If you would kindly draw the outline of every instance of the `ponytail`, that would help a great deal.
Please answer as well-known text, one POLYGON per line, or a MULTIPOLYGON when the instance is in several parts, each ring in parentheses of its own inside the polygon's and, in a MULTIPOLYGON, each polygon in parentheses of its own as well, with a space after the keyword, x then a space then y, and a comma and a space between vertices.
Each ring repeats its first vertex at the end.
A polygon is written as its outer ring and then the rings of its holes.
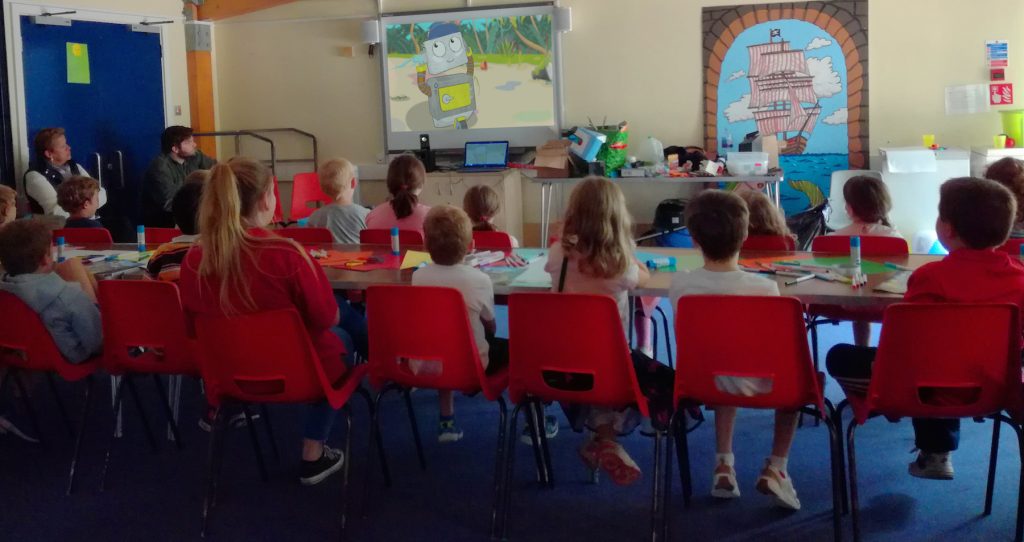
POLYGON ((394 159, 389 166, 387 177, 387 186, 391 196, 390 204, 398 220, 412 215, 418 202, 418 197, 415 192, 423 186, 425 179, 425 168, 421 161, 412 154, 403 154, 394 159))

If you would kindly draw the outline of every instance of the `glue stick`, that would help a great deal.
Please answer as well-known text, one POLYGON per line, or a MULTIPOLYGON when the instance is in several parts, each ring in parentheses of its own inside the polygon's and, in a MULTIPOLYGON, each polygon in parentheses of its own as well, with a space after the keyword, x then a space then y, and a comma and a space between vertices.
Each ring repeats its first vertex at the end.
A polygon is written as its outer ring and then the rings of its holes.
POLYGON ((647 269, 655 269, 665 267, 675 267, 676 261, 674 257, 669 256, 667 257, 661 257, 649 259, 645 262, 647 269))
POLYGON ((851 264, 859 270, 861 266, 861 240, 859 236, 852 236, 850 239, 850 256, 851 264))
POLYGON ((137 237, 137 249, 140 253, 146 251, 145 232, 145 227, 142 225, 138 225, 136 229, 137 237))
POLYGON ((391 249, 392 255, 396 256, 400 256, 399 233, 399 229, 396 227, 392 227, 390 232, 391 242, 391 249))
POLYGON ((57 237, 56 244, 56 261, 61 264, 65 259, 64 257, 65 239, 62 235, 61 237, 57 237))

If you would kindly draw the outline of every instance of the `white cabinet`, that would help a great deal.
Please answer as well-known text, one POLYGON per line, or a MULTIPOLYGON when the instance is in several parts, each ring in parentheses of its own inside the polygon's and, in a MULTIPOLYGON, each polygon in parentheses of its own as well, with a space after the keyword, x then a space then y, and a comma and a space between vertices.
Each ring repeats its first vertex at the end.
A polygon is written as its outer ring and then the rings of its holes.
POLYGON ((420 198, 421 203, 430 206, 448 204, 461 208, 465 194, 470 187, 481 185, 488 185, 497 192, 501 201, 501 210, 493 220, 497 228, 521 240, 523 239, 523 214, 521 177, 518 170, 510 169, 500 172, 486 173, 436 172, 428 174, 420 198))

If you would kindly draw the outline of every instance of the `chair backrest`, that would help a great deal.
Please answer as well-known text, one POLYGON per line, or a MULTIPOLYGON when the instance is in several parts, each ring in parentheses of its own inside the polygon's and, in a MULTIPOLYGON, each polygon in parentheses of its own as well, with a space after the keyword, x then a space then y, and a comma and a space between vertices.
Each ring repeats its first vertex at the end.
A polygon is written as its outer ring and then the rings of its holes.
POLYGON ((756 236, 749 236, 744 242, 742 246, 742 250, 767 251, 794 251, 796 248, 795 240, 789 236, 754 235, 756 236))
POLYGON ((272 223, 280 223, 284 221, 281 201, 277 176, 276 175, 272 177, 273 187, 273 191, 275 198, 275 210, 272 219, 272 223))
POLYGON ((1010 239, 999 248, 1001 250, 1007 253, 1012 256, 1020 256, 1021 252, 1021 246, 1024 245, 1024 238, 1013 238, 1015 239, 1010 239))
POLYGON ((824 409, 823 400, 807 342, 801 303, 795 298, 771 296, 750 296, 702 295, 681 297, 678 302, 675 325, 677 346, 677 357, 674 404, 678 405, 680 400, 692 400, 705 404, 757 408, 774 408, 793 409, 812 404, 824 409), (756 378, 770 380, 755 394, 747 396, 729 392, 740 387, 726 377, 756 378))
POLYGON ((513 247, 512 237, 507 232, 493 231, 474 231, 473 234, 474 247, 478 250, 496 250, 511 251, 513 247))
POLYGON ((205 383, 207 401, 216 406, 226 399, 254 403, 286 403, 315 401, 324 398, 326 389, 331 388, 299 313, 294 308, 228 317, 197 316, 195 322, 201 373, 205 383))
POLYGON ((963 304, 902 303, 889 306, 885 311, 879 346, 872 368, 872 375, 865 409, 855 413, 861 421, 872 410, 900 416, 925 417, 965 417, 982 416, 1004 409, 1016 409, 1021 400, 1021 371, 1020 366, 1021 330, 1018 307, 1008 304, 963 304))
POLYGON ((376 388, 387 382, 394 382, 402 386, 473 392, 481 389, 484 373, 463 297, 457 289, 443 287, 396 285, 369 286, 366 294, 367 324, 369 331, 369 370, 370 380, 376 388))
POLYGON ((829 195, 829 200, 830 210, 827 222, 828 227, 834 230, 838 230, 851 224, 853 220, 848 215, 846 211, 846 205, 843 190, 846 183, 852 178, 858 176, 867 176, 882 179, 881 173, 877 171, 863 170, 838 170, 832 172, 829 195))
POLYGON ((295 221, 310 216, 319 205, 310 208, 309 203, 316 202, 327 205, 333 202, 332 198, 323 193, 320 187, 318 174, 314 172, 296 173, 293 178, 290 214, 290 220, 295 221))
MULTIPOLYGON (((861 256, 900 256, 909 254, 909 246, 904 238, 899 237, 877 236, 861 236, 861 256)), ((811 248, 813 252, 844 254, 849 254, 851 236, 828 235, 814 238, 811 248)))
POLYGON ((188 337, 185 318, 177 286, 171 282, 142 280, 105 280, 99 282, 98 296, 102 315, 104 347, 103 364, 112 373, 126 372, 198 375, 199 367, 193 340, 188 337))
POLYGON ((63 237, 66 244, 82 244, 105 245, 113 244, 112 236, 107 228, 64 228, 53 230, 53 239, 55 240, 59 237, 63 237))
POLYGON ((288 227, 275 230, 275 233, 283 237, 291 239, 302 244, 330 244, 334 241, 333 236, 330 230, 325 228, 299 227, 288 227))
POLYGON ((182 235, 182 231, 177 228, 153 227, 146 227, 144 231, 145 233, 145 239, 147 244, 162 244, 171 242, 175 238, 182 235))
MULTIPOLYGON (((366 244, 391 245, 390 229, 365 229, 360 232, 360 244, 366 244)), ((399 242, 401 246, 424 246, 423 236, 420 232, 413 230, 399 230, 399 242)))
POLYGON ((601 295, 540 292, 509 294, 509 395, 512 401, 518 403, 528 396, 544 400, 617 408, 635 404, 644 416, 649 415, 647 403, 640 391, 633 368, 622 322, 614 298, 601 295))
POLYGON ((7 365, 30 370, 61 372, 62 367, 69 365, 60 352, 38 314, 19 298, 11 293, 0 291, 0 314, 3 314, 3 322, 0 326, 0 366, 7 365))

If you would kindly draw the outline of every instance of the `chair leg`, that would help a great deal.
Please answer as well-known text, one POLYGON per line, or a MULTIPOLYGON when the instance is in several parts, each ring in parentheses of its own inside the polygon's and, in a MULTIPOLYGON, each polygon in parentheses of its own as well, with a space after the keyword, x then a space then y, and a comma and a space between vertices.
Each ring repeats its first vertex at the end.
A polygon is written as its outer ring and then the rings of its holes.
POLYGON ((990 453, 990 459, 988 473, 986 494, 983 515, 991 515, 993 500, 995 477, 999 444, 1001 420, 998 414, 992 417, 993 425, 993 432, 990 453))
POLYGON ((837 454, 841 486, 842 508, 843 515, 849 514, 850 507, 849 502, 849 486, 847 473, 845 448, 843 430, 842 413, 849 405, 848 400, 844 399, 832 409, 832 414, 830 414, 830 419, 834 420, 836 433, 836 456, 837 454))
POLYGON ((106 478, 109 466, 112 449, 117 436, 117 415, 120 410, 123 397, 123 390, 125 379, 121 378, 116 381, 114 393, 114 399, 112 407, 112 426, 111 435, 108 443, 103 466, 101 474, 100 487, 101 492, 105 490, 105 486, 106 478))
POLYGON ((212 429, 208 446, 206 488, 203 505, 201 527, 201 536, 205 537, 207 529, 209 514, 210 510, 215 506, 218 464, 219 462, 217 457, 221 448, 218 441, 223 438, 223 421, 226 417, 224 413, 225 409, 222 405, 217 411, 213 420, 212 429))
POLYGON ((674 440, 670 432, 665 432, 664 436, 665 447, 665 451, 663 455, 663 477, 662 496, 663 502, 662 509, 663 513, 662 520, 662 540, 665 542, 671 541, 670 532, 670 518, 672 485, 673 473, 672 475, 673 463, 673 450, 674 440))
MULTIPOLYGON (((266 403, 261 404, 261 414, 264 420, 264 425, 270 445, 276 464, 280 466, 281 460, 279 451, 274 434, 273 427, 270 416, 268 407, 266 403)), ((348 461, 348 457, 346 453, 346 461, 348 461)))
POLYGON ((544 462, 544 469, 546 481, 547 488, 554 488, 554 481, 552 461, 551 455, 548 444, 548 440, 546 436, 545 418, 542 404, 540 400, 536 401, 534 407, 535 430, 540 442, 541 455, 544 462))
POLYGON ((377 450, 380 466, 386 487, 391 487, 391 477, 386 455, 383 444, 379 422, 380 404, 381 399, 388 388, 385 388, 378 393, 375 399, 370 399, 370 392, 359 386, 356 391, 367 401, 370 421, 367 457, 367 466, 364 470, 363 481, 363 495, 361 507, 361 516, 364 518, 368 517, 369 504, 371 493, 370 477, 371 471, 369 467, 374 448, 377 450))
POLYGON ((69 416, 63 400, 57 388, 56 381, 53 373, 46 372, 46 380, 54 398, 63 422, 67 429, 70 437, 74 438, 75 436, 74 426, 69 416))
POLYGON ((666 351, 670 368, 674 368, 674 362, 672 348, 672 343, 670 337, 670 326, 668 316, 661 307, 655 307, 656 312, 660 314, 662 318, 664 332, 666 351))
POLYGON ((657 323, 653 314, 648 319, 651 326, 651 330, 652 358, 657 360, 658 348, 659 340, 659 335, 657 323))
POLYGON ((498 534, 498 521, 501 505, 501 500, 504 488, 504 473, 506 425, 507 421, 507 406, 503 397, 500 396, 496 399, 499 407, 499 422, 495 463, 493 495, 493 501, 491 515, 491 520, 490 535, 491 539, 495 539, 498 534))
MULTIPOLYGON (((183 445, 170 403, 168 399, 167 393, 158 374, 152 375, 159 399, 171 433, 174 442, 177 449, 181 450, 183 445)), ((174 379, 174 376, 169 377, 174 379)))
POLYGON ((127 373, 122 377, 132 397, 138 411, 145 435, 153 451, 158 453, 159 449, 158 442, 155 437, 150 424, 149 419, 144 409, 141 397, 134 383, 133 375, 127 373))
POLYGON ((548 475, 540 441, 540 434, 538 430, 538 425, 534 402, 527 402, 525 412, 526 424, 531 440, 532 450, 534 454, 536 469, 538 483, 543 487, 547 487, 548 475))
POLYGON ((348 499, 349 479, 351 463, 352 419, 351 409, 347 403, 341 410, 345 417, 346 429, 346 434, 344 446, 344 462, 342 476, 341 515, 340 519, 341 527, 341 540, 345 540, 347 533, 347 517, 348 499))
POLYGON ((676 442, 676 450, 677 460, 680 470, 680 478, 683 497, 684 508, 689 508, 692 495, 692 483, 688 451, 688 439, 685 424, 685 410, 677 410, 677 414, 673 417, 672 426, 676 442))
POLYGON ((652 490, 650 538, 652 542, 658 542, 660 537, 663 532, 665 508, 663 508, 664 502, 661 494, 663 485, 662 474, 663 436, 661 431, 656 431, 654 438, 654 463, 652 477, 652 490))
POLYGON ((427 470, 424 451, 414 408, 412 403, 410 390, 406 389, 402 390, 404 399, 408 413, 415 444, 417 452, 418 460, 422 470, 427 470))
MULTIPOLYGON (((1022 542, 1024 539, 1024 466, 1020 471, 1020 477, 1018 490, 1017 513, 1015 527, 1015 542, 1022 542)), ((1024 433, 1021 426, 1014 422, 1010 422, 1010 425, 1014 430, 1017 436, 1021 465, 1024 465, 1024 433)))
POLYGON ((858 494, 857 473, 855 451, 855 438, 856 420, 851 420, 847 430, 847 446, 850 505, 853 528, 853 536, 854 542, 860 542, 860 537, 859 511, 858 494))
POLYGON ((28 396, 27 389, 21 377, 22 372, 11 369, 7 377, 13 380, 20 396, 31 425, 40 444, 45 446, 37 415, 31 401, 28 396))
POLYGON ((258 435, 248 404, 243 404, 242 409, 246 420, 251 442, 256 456, 261 478, 264 482, 269 482, 269 477, 258 435))
POLYGON ((89 412, 92 400, 93 377, 91 375, 86 378, 86 386, 80 423, 75 441, 73 455, 70 467, 68 483, 66 494, 71 495, 74 489, 76 467, 80 456, 81 446, 84 436, 89 412))
POLYGON ((508 527, 510 511, 512 477, 514 470, 515 446, 517 430, 517 422, 522 406, 521 404, 514 406, 509 424, 505 455, 505 465, 504 494, 502 502, 501 540, 508 540, 508 527))
POLYGON ((839 422, 838 430, 831 417, 825 420, 826 427, 829 433, 829 446, 831 470, 831 485, 833 500, 833 519, 834 541, 839 542, 842 538, 842 524, 843 494, 845 486, 843 480, 846 476, 841 469, 841 461, 838 455, 842 453, 841 448, 836 446, 837 442, 841 440, 840 436, 841 428, 841 422, 839 422))

